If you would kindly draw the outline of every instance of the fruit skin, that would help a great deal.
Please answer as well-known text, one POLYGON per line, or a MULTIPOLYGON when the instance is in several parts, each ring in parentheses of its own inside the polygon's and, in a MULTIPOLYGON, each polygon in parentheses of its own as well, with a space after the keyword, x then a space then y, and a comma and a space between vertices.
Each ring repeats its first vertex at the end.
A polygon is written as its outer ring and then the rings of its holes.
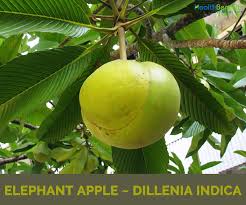
POLYGON ((95 71, 84 83, 80 91, 80 102, 82 115, 84 122, 93 135, 103 142, 112 146, 127 149, 135 149, 147 146, 159 140, 171 127, 176 120, 180 105, 180 93, 178 85, 175 79, 170 72, 163 67, 153 62, 145 62, 141 63, 133 60, 117 60, 105 64, 95 71))

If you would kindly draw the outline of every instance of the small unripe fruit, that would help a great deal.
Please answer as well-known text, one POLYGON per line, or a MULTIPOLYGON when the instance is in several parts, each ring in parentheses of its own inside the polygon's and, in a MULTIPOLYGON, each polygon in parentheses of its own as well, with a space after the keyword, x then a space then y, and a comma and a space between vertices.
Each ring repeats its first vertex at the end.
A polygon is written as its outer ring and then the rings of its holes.
POLYGON ((147 146, 159 140, 171 127, 176 120, 180 105, 180 93, 178 85, 175 79, 170 72, 163 67, 153 62, 145 62, 141 63, 136 61, 117 60, 108 63, 102 66, 93 73, 84 83, 80 92, 80 100, 82 115, 84 122, 93 135, 106 144, 117 147, 127 149, 135 149, 147 146))

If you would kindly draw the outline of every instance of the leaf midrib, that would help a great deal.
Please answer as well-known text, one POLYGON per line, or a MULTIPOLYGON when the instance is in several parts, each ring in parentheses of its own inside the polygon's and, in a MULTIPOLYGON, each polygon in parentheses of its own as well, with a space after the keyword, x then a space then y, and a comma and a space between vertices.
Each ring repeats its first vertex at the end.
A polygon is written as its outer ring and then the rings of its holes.
POLYGON ((54 76, 58 73, 63 71, 66 68, 72 64, 76 62, 89 53, 88 52, 87 50, 85 51, 80 55, 72 61, 64 66, 47 77, 41 80, 37 83, 26 89, 13 97, 6 101, 2 104, 0 105, 0 109, 1 108, 8 104, 12 101, 19 97, 20 96, 26 93, 32 89, 36 87, 44 82, 48 80, 54 76))
POLYGON ((76 25, 83 27, 85 27, 89 28, 91 26, 90 24, 86 24, 78 22, 65 19, 49 16, 42 15, 38 14, 39 15, 33 14, 20 12, 6 11, 0 11, 0 13, 6 14, 10 14, 19 15, 30 17, 28 16, 42 18, 51 20, 60 21, 67 23, 73 24, 76 25))

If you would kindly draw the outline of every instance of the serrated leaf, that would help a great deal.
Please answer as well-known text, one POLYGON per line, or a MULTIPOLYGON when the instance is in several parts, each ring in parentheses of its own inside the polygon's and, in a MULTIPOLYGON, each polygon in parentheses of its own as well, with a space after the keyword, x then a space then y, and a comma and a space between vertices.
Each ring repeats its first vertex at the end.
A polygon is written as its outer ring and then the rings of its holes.
POLYGON ((37 131, 37 137, 41 140, 47 141, 48 142, 53 143, 60 140, 74 130, 78 124, 82 122, 82 120, 79 101, 79 91, 84 81, 88 76, 91 72, 85 72, 83 77, 68 88, 66 89, 60 98, 60 99, 58 103, 52 113, 46 117, 42 123, 40 127, 37 131))
POLYGON ((4 36, 8 36, 21 33, 38 31, 43 32, 52 32, 61 33, 70 36, 80 36, 88 30, 84 27, 89 24, 88 11, 88 7, 86 3, 82 1, 74 0, 0 0, 0 35, 4 36))
POLYGON ((164 139, 161 139, 161 140, 149 146, 140 149, 130 150, 123 149, 112 147, 112 151, 113 163, 116 169, 117 174, 118 173, 125 174, 144 174, 163 173, 167 173, 167 169, 168 165, 169 157, 164 139))
POLYGON ((199 123, 197 122, 193 122, 193 124, 183 133, 183 137, 186 138, 191 137, 197 135, 205 130, 205 127, 199 123))
POLYGON ((1 124, 0 131, 4 130, 4 126, 10 120, 16 116, 32 110, 39 105, 48 101, 54 97, 60 94, 84 73, 87 72, 88 65, 90 65, 93 59, 93 53, 97 49, 97 44, 84 51, 81 47, 66 47, 62 49, 57 49, 34 53, 17 58, 5 65, 0 67, 0 122, 1 124))
POLYGON ((216 132, 221 133, 232 133, 235 128, 232 123, 229 122, 223 108, 203 85, 196 80, 185 66, 180 62, 178 58, 173 55, 169 50, 158 44, 144 40, 139 39, 140 57, 141 61, 152 61, 164 66, 167 69, 174 75, 178 82, 180 87, 181 93, 181 111, 195 121, 196 121, 216 132))

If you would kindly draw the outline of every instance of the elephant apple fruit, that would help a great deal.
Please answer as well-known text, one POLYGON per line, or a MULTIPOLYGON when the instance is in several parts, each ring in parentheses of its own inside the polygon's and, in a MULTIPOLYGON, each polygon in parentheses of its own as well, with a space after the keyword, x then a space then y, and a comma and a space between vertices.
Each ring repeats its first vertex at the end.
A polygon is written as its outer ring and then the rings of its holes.
POLYGON ((120 148, 127 149, 135 149, 144 147, 156 142, 169 130, 176 120, 180 106, 180 92, 178 84, 172 74, 162 66, 152 62, 138 62, 134 60, 116 60, 105 64, 98 69, 90 76, 86 80, 82 86, 80 92, 80 101, 82 116, 85 124, 94 136, 106 144, 120 148))

